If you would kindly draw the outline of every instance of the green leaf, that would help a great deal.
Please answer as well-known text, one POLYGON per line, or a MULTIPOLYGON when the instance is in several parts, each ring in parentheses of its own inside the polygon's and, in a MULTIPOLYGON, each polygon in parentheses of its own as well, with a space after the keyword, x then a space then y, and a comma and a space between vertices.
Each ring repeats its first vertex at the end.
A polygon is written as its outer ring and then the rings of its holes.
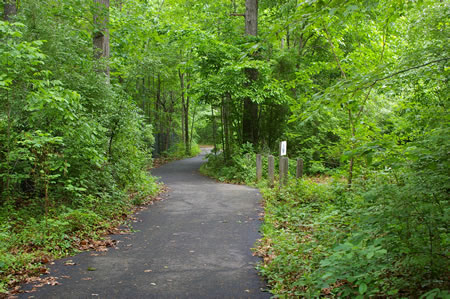
POLYGON ((368 288, 366 284, 365 283, 361 283, 359 286, 359 293, 361 294, 365 294, 368 288))

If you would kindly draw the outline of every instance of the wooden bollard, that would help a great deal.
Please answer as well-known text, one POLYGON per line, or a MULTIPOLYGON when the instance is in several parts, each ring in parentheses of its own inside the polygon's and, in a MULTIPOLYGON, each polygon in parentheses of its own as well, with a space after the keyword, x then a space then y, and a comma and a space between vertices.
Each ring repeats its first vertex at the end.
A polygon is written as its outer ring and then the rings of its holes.
POLYGON ((278 159, 279 157, 279 169, 280 181, 282 176, 283 170, 283 166, 282 162, 283 156, 279 156, 278 159))
POLYGON ((302 178, 303 174, 303 159, 299 158, 297 160, 296 177, 297 179, 302 178))
POLYGON ((262 178, 262 158, 261 154, 257 154, 256 157, 256 181, 259 182, 262 178))
POLYGON ((283 157, 283 184, 286 185, 287 185, 289 177, 289 158, 287 157, 283 157))
POLYGON ((288 181, 289 160, 287 157, 281 157, 280 160, 280 186, 282 185, 286 185, 288 181))
POLYGON ((280 156, 279 159, 279 185, 281 186, 282 184, 284 172, 284 157, 280 156))
POLYGON ((273 155, 269 155, 268 158, 268 177, 270 189, 274 187, 274 157, 273 155))

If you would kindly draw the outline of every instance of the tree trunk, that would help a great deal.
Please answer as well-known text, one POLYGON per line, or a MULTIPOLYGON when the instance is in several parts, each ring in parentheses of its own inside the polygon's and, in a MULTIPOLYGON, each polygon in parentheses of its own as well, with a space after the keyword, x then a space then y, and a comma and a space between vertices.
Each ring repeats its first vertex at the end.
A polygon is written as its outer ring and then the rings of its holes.
POLYGON ((212 132, 214 147, 214 153, 215 155, 217 154, 217 150, 216 133, 216 125, 213 106, 211 103, 211 112, 213 132, 212 132))
MULTIPOLYGON (((109 22, 109 0, 94 0, 94 31, 93 35, 94 57, 98 59, 103 59, 108 60, 110 55, 110 39, 108 26, 109 22)), ((109 65, 107 62, 105 68, 102 70, 105 74, 109 83, 110 73, 109 65)))
POLYGON ((221 106, 221 132, 222 146, 224 161, 227 162, 227 158, 226 149, 227 151, 225 140, 225 112, 224 97, 222 97, 221 106))
MULTIPOLYGON (((242 133, 243 139, 243 143, 249 142, 255 145, 258 141, 258 124, 257 120, 258 110, 258 103, 253 102, 251 98, 244 98, 243 117, 242 126, 243 128, 242 133)), ((258 29, 258 0, 246 0, 245 27, 246 35, 251 36, 256 36, 258 29)), ((248 76, 250 80, 250 83, 257 80, 258 76, 258 70, 253 69, 246 70, 248 76)))
POLYGON ((185 128, 184 123, 184 110, 182 107, 181 114, 181 139, 184 143, 185 141, 185 135, 184 126, 185 128))
POLYGON ((157 79, 156 100, 155 107, 157 118, 157 122, 155 123, 159 124, 158 133, 158 138, 157 142, 158 154, 161 154, 163 151, 163 131, 162 127, 163 121, 163 114, 161 111, 161 106, 162 108, 161 101, 161 78, 160 74, 158 74, 157 79))
POLYGON ((11 17, 15 16, 17 13, 17 9, 16 0, 4 0, 4 13, 3 17, 5 21, 11 21, 11 17))
POLYGON ((189 134, 189 97, 185 98, 184 85, 184 74, 179 69, 179 74, 181 90, 181 96, 183 112, 183 124, 184 126, 182 130, 183 131, 185 147, 185 151, 186 155, 190 155, 189 134))
POLYGON ((123 0, 118 0, 120 1, 116 1, 116 5, 120 11, 122 11, 123 5, 123 0))
MULTIPOLYGON (((352 112, 350 108, 348 108, 349 124, 351 131, 351 148, 352 152, 354 151, 356 147, 355 143, 356 133, 356 129, 352 114, 352 112)), ((353 153, 351 158, 350 161, 349 166, 348 183, 348 187, 351 188, 352 186, 353 177, 354 159, 353 153)))
POLYGON ((258 0, 246 0, 245 24, 245 33, 248 35, 257 36, 258 30, 258 0))
POLYGON ((228 93, 225 97, 223 105, 223 110, 224 126, 225 146, 224 153, 226 162, 227 161, 229 161, 231 156, 230 136, 229 123, 229 105, 231 101, 231 94, 228 93))
POLYGON ((197 106, 195 104, 194 107, 192 119, 191 128, 189 143, 189 155, 190 155, 192 147, 193 133, 195 121, 196 113, 197 106))
POLYGON ((289 24, 286 29, 286 38, 287 48, 290 49, 290 31, 289 24))

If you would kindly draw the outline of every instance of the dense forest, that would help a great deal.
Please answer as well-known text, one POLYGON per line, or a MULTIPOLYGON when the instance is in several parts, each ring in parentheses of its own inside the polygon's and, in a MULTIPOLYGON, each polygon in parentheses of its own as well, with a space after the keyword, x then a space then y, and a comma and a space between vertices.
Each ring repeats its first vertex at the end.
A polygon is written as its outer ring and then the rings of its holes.
POLYGON ((443 298, 449 295, 448 249, 450 132, 449 127, 449 2, 436 0, 136 0, 3 0, 0 6, 0 206, 0 293, 32 274, 41 273, 43 262, 73 253, 82 240, 96 238, 122 221, 134 206, 154 197, 161 188, 147 172, 154 157, 185 157, 198 154, 198 143, 215 146, 201 171, 225 182, 255 184, 264 194, 265 219, 261 231, 263 236, 253 250, 263 259, 257 270, 267 279, 273 295, 295 297, 410 297, 443 298), (304 162, 304 176, 297 180, 292 162, 288 184, 274 188, 267 187, 267 155, 279 156, 279 142, 286 139, 291 160, 301 158, 304 162), (263 154, 264 178, 256 184, 255 154, 263 154))

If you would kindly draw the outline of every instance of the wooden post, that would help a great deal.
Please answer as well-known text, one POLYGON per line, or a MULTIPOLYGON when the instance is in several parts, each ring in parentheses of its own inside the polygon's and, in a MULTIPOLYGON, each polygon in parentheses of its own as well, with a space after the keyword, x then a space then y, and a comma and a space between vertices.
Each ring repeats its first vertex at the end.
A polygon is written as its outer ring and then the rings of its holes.
POLYGON ((261 180, 262 176, 262 158, 261 154, 257 154, 256 157, 256 181, 259 182, 261 180))
POLYGON ((270 155, 268 157, 268 175, 270 189, 274 187, 274 156, 270 155))
POLYGON ((297 179, 302 178, 303 174, 303 159, 299 158, 298 157, 297 162, 296 177, 297 179))
POLYGON ((284 157, 287 153, 287 141, 281 141, 279 145, 279 164, 280 182, 280 186, 281 186, 283 179, 284 174, 286 170, 285 169, 285 165, 282 163, 286 163, 284 161, 284 157))
POLYGON ((282 161, 283 157, 281 156, 279 156, 279 176, 280 182, 283 174, 283 165, 282 161))
POLYGON ((283 165, 283 179, 282 181, 283 185, 287 185, 289 177, 289 158, 287 157, 283 157, 283 161, 282 159, 283 165))
POLYGON ((279 181, 280 187, 284 184, 286 177, 285 179, 286 169, 286 164, 285 160, 288 158, 284 157, 281 157, 279 163, 280 164, 279 171, 280 169, 279 176, 279 181))

